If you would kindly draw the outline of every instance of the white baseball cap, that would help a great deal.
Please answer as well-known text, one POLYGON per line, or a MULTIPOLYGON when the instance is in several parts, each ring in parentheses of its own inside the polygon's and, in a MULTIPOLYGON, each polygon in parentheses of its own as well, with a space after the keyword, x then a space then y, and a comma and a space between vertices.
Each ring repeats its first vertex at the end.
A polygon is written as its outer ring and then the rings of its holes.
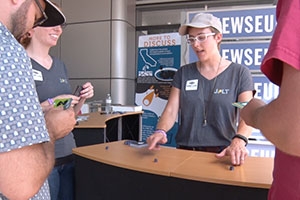
POLYGON ((196 14, 192 19, 190 23, 185 24, 181 25, 178 32, 179 32, 179 34, 183 36, 184 35, 188 34, 188 27, 201 28, 203 28, 212 27, 216 29, 221 33, 222 33, 222 25, 220 19, 216 17, 209 13, 198 13, 200 14, 196 14))

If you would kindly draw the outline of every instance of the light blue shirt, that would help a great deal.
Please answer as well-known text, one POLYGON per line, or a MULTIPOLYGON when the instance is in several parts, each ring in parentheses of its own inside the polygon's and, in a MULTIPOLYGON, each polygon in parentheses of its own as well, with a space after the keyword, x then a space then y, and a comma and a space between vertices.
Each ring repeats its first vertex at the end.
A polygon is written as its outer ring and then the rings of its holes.
MULTIPOLYGON (((46 127, 44 116, 38 99, 32 74, 32 69, 31 62, 25 50, 17 41, 5 26, 0 21, 0 101, 0 149, 0 153, 9 151, 31 145, 46 142, 50 140, 46 127)), ((38 194, 33 199, 50 199, 48 183, 45 182, 38 194)), ((0 194, 0 199, 7 199, 0 194)))

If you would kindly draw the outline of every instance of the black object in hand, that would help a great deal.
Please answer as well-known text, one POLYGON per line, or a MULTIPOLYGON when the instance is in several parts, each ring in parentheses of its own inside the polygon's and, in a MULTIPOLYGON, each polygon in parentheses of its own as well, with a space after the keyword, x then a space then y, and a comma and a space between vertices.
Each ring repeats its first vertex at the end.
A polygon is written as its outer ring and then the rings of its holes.
POLYGON ((77 86, 74 93, 72 94, 76 96, 80 96, 80 91, 84 88, 81 86, 77 85, 77 86))

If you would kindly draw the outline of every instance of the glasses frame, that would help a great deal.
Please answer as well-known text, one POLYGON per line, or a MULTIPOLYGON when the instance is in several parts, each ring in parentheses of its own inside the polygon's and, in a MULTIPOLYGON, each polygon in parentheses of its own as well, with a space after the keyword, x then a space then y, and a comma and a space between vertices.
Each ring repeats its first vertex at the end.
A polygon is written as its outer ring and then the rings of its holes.
POLYGON ((38 18, 34 23, 33 28, 34 28, 43 24, 48 18, 48 17, 39 1, 40 0, 35 0, 36 3, 40 10, 42 14, 42 17, 38 18))
POLYGON ((62 29, 65 29, 66 28, 68 24, 66 23, 64 23, 60 25, 62 29))
POLYGON ((210 32, 212 33, 202 33, 194 37, 190 37, 188 36, 187 35, 186 40, 189 45, 193 45, 196 41, 199 42, 203 42, 207 40, 208 36, 213 36, 217 33, 210 32), (199 39, 200 36, 204 36, 206 37, 202 40, 199 39))

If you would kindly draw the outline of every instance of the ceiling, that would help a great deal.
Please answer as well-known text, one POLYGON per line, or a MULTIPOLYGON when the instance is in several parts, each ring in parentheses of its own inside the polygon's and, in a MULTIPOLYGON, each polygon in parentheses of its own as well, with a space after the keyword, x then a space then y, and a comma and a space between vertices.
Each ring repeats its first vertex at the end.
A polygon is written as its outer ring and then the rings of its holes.
POLYGON ((230 6, 251 5, 272 4, 276 4, 277 0, 136 0, 136 4, 137 10, 152 10, 173 9, 177 9, 179 8, 184 9, 202 7, 206 5, 207 6, 230 6))
POLYGON ((151 30, 157 32, 161 32, 168 31, 177 30, 179 26, 182 21, 182 14, 188 11, 203 10, 208 10, 229 8, 238 9, 247 6, 272 5, 276 4, 276 0, 136 0, 137 26, 137 30, 151 30))

